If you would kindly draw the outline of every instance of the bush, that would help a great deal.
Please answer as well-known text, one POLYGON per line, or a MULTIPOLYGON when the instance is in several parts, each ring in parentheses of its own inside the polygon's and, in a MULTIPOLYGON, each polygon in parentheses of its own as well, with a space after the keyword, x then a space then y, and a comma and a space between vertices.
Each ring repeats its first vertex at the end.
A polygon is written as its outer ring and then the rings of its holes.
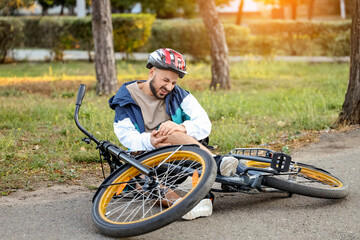
POLYGON ((7 17, 0 17, 0 63, 4 63, 6 60, 10 51, 17 47, 21 46, 24 36, 22 29, 23 31, 23 24, 19 19, 7 17))
MULTIPOLYGON (((350 35, 351 21, 332 22, 286 21, 273 20, 275 21, 262 21, 251 23, 248 28, 231 24, 224 24, 226 39, 230 55, 241 55, 252 54, 264 56, 277 55, 342 56, 348 56, 350 49, 350 35)), ((210 55, 210 45, 205 28, 201 20, 156 20, 153 26, 149 44, 144 51, 152 51, 158 48, 165 47, 173 48, 180 52, 189 54, 196 59, 204 59, 210 55)))
POLYGON ((26 47, 46 48, 51 50, 51 60, 54 56, 55 60, 63 60, 63 51, 67 49, 72 49, 73 39, 69 32, 69 28, 76 18, 76 17, 26 17, 22 19, 25 23, 25 30, 24 32, 26 37, 25 44, 26 47))
POLYGON ((186 53, 191 55, 196 59, 202 59, 209 55, 210 51, 210 45, 205 28, 201 22, 197 20, 182 21, 170 20, 157 20, 154 25, 152 29, 152 33, 149 42, 150 42, 149 51, 153 51, 159 48, 171 48, 182 53, 186 53))
POLYGON ((250 35, 250 31, 248 28, 239 26, 234 24, 225 24, 224 27, 226 35, 226 39, 230 54, 242 55, 251 53, 252 43, 252 39, 250 35))
POLYGON ((114 42, 114 47, 115 51, 120 52, 130 53, 140 48, 145 45, 149 38, 151 33, 151 29, 156 16, 149 14, 113 14, 112 17, 113 28, 114 42))
MULTIPOLYGON (((173 20, 157 20, 152 29, 152 34, 149 41, 150 42, 149 50, 152 51, 159 48, 166 47, 172 48, 182 53, 186 53, 192 56, 196 60, 205 59, 210 53, 210 44, 207 33, 202 21, 196 20, 181 21, 173 20)), ((231 53, 236 54, 242 54, 247 53, 249 44, 249 30, 246 28, 231 24, 225 24, 224 28, 226 35, 226 40, 231 53)))
MULTIPOLYGON (((273 21, 261 21, 250 23, 248 28, 231 24, 224 24, 225 33, 230 55, 241 55, 252 54, 265 56, 272 55, 346 56, 350 53, 350 35, 351 21, 325 22, 297 21, 285 21, 275 20, 273 21)), ((172 48, 182 53, 189 54, 196 60, 206 59, 210 54, 210 43, 202 20, 197 19, 193 20, 155 20, 155 16, 150 14, 112 14, 114 41, 114 51, 130 53, 136 51, 150 52, 156 49, 164 47, 172 48)), ((51 49, 56 59, 62 60, 64 50, 75 49, 87 50, 91 61, 90 53, 94 47, 92 33, 91 17, 80 18, 72 17, 26 17, 22 19, 25 25, 23 29, 25 36, 24 46, 29 47, 46 48, 51 49)), ((15 46, 19 46, 20 42, 10 41, 15 46)), ((20 36, 16 39, 21 39, 20 31, 14 31, 20 36)))
POLYGON ((68 39, 73 42, 71 46, 73 50, 73 48, 87 51, 89 59, 89 61, 92 61, 92 57, 91 52, 94 48, 94 43, 92 33, 92 21, 91 17, 86 17, 84 18, 76 18, 70 25, 68 30, 70 34, 68 39))
POLYGON ((70 25, 75 21, 75 17, 42 17, 39 22, 39 26, 43 35, 41 38, 43 46, 51 49, 52 54, 54 54, 55 60, 63 60, 63 55, 64 57, 63 51, 67 49, 72 49, 72 39, 69 30, 70 25))
POLYGON ((280 55, 284 54, 289 55, 313 55, 340 56, 349 55, 351 21, 323 22, 301 21, 285 21, 275 20, 263 22, 265 21, 251 23, 249 26, 251 32, 256 38, 255 42, 260 42, 265 39, 270 38, 272 39, 270 43, 271 47, 267 46, 269 48, 273 49, 275 53, 280 55))
MULTIPOLYGON (((56 60, 63 60, 63 51, 76 48, 77 49, 86 50, 89 56, 89 60, 91 60, 90 52, 93 50, 94 46, 92 32, 92 21, 91 17, 80 18, 72 17, 43 17, 39 18, 29 17, 21 18, 25 23, 25 47, 32 47, 51 49, 54 55, 56 60)), ((152 25, 155 19, 155 16, 150 14, 116 14, 112 16, 114 43, 114 47, 115 51, 122 51, 128 53, 135 51, 144 45, 147 41, 150 35, 152 25)))
POLYGON ((38 17, 22 17, 20 18, 24 25, 23 32, 25 37, 24 40, 24 46, 27 47, 43 47, 41 44, 41 33, 39 28, 39 24, 40 18, 38 17))

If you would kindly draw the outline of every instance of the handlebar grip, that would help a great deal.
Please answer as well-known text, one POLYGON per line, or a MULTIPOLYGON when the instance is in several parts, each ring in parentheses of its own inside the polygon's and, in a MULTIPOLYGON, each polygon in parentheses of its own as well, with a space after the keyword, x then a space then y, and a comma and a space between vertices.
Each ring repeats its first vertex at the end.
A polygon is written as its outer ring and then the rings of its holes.
POLYGON ((77 97, 76 101, 76 105, 77 105, 81 106, 83 98, 84 98, 86 89, 86 85, 82 84, 80 84, 77 97))

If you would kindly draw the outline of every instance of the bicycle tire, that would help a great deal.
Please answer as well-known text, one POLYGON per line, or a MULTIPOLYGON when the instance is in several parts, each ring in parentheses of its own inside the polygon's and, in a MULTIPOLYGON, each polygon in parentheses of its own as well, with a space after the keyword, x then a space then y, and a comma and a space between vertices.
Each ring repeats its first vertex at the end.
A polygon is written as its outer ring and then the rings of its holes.
POLYGON ((216 165, 213 159, 209 154, 197 147, 184 145, 180 150, 171 155, 179 146, 174 146, 158 149, 141 156, 137 159, 143 164, 154 169, 165 159, 169 157, 164 164, 155 171, 158 182, 157 186, 146 190, 145 180, 138 170, 129 165, 125 166, 112 175, 107 185, 100 190, 98 195, 95 197, 92 209, 92 214, 95 225, 101 232, 107 235, 115 237, 129 237, 147 233, 165 226, 177 220, 187 213, 201 201, 210 190, 216 177, 216 165), (170 191, 169 188, 177 194, 182 197, 177 203, 166 208, 156 202, 165 200, 172 204, 176 199, 164 199, 164 191, 170 191), (181 180, 179 186, 177 180, 185 176, 189 176, 187 181, 181 180), (193 180, 195 174, 190 174, 195 171, 199 174, 197 179, 193 180), (117 195, 120 190, 121 194, 117 195))
MULTIPOLYGON (((264 176, 263 184, 267 186, 288 192, 302 195, 311 197, 332 199, 336 199, 345 198, 349 193, 349 189, 347 184, 327 171, 308 164, 300 163, 292 163, 292 167, 301 168, 300 172, 296 175, 282 175, 264 176)), ((247 166, 258 167, 268 167, 269 164, 251 161, 247 161, 247 166)))

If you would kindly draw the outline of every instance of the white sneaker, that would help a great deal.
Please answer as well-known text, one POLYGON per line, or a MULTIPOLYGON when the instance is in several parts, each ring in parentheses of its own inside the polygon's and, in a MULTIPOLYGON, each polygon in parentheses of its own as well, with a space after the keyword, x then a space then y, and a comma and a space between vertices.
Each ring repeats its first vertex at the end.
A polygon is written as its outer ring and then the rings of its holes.
POLYGON ((213 208, 211 199, 203 199, 190 211, 182 217, 182 219, 187 220, 192 220, 200 217, 204 217, 211 216, 212 214, 213 208))
POLYGON ((237 167, 239 162, 238 159, 235 158, 231 156, 226 156, 221 159, 220 168, 220 174, 223 176, 230 177, 236 174, 237 167))

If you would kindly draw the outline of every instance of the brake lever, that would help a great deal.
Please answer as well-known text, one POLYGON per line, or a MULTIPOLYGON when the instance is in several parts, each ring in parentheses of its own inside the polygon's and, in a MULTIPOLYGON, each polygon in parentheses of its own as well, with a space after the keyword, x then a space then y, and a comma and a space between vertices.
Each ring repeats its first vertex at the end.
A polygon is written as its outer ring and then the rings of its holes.
POLYGON ((89 138, 83 138, 82 141, 83 141, 87 144, 90 144, 91 143, 91 139, 89 138))

